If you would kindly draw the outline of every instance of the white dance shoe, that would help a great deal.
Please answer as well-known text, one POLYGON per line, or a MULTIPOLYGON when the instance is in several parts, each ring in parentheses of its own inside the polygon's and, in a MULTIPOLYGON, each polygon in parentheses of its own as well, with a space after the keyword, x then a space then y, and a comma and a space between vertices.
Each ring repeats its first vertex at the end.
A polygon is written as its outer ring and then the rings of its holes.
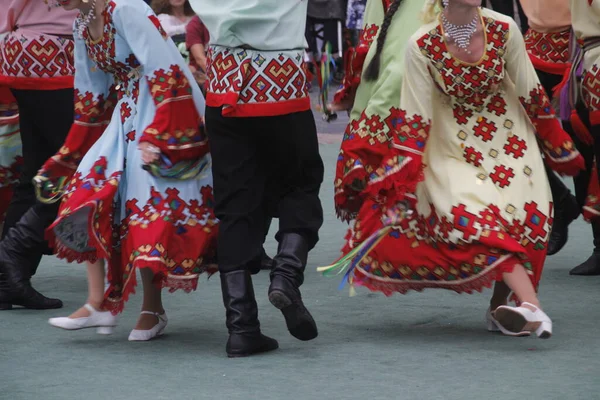
POLYGON ((83 306, 91 313, 88 317, 72 318, 67 317, 51 318, 48 320, 49 324, 55 327, 67 330, 77 330, 89 328, 97 328, 97 333, 102 334, 112 334, 114 328, 117 324, 117 318, 108 311, 98 311, 88 303, 83 306))
POLYGON ((161 336, 163 334, 168 322, 168 317, 167 319, 166 313, 161 314, 149 311, 142 311, 141 314, 153 315, 158 318, 158 323, 149 330, 137 330, 135 329, 131 331, 128 340, 131 341, 148 341, 154 338, 161 336))
POLYGON ((504 335, 509 336, 519 337, 526 336, 530 336, 531 332, 530 331, 512 332, 508 330, 497 321, 494 317, 493 313, 491 312, 491 308, 488 308, 486 315, 487 330, 490 332, 500 332, 504 335))
POLYGON ((536 335, 542 339, 547 339, 551 337, 552 333, 552 321, 542 310, 530 303, 525 302, 519 307, 501 306, 496 309, 494 316, 498 323, 498 326, 502 326, 510 332, 523 332, 528 328, 535 331, 536 335))

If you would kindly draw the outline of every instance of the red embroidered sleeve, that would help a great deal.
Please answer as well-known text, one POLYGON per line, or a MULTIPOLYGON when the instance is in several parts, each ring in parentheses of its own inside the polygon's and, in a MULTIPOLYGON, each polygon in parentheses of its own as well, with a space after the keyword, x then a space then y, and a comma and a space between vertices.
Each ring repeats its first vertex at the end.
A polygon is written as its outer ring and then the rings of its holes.
POLYGON ((528 96, 519 98, 524 109, 535 128, 542 150, 546 157, 547 164, 554 170, 562 174, 572 176, 576 175, 585 168, 583 158, 577 150, 571 138, 563 129, 557 117, 541 84, 538 82, 536 87, 530 91, 528 96))
POLYGON ((354 48, 349 49, 345 58, 346 62, 345 69, 345 74, 341 89, 336 92, 334 96, 334 104, 347 104, 352 105, 358 87, 360 83, 365 60, 368 52, 379 30, 379 25, 372 24, 364 27, 361 34, 358 45, 354 48))
POLYGON ((169 71, 157 70, 148 80, 151 94, 156 106, 156 113, 153 121, 144 131, 139 142, 148 142, 158 147, 173 162, 189 159, 199 158, 208 152, 207 140, 201 128, 202 122, 192 97, 192 90, 189 82, 178 65, 171 65, 169 71))
POLYGON ((422 159, 431 128, 431 96, 434 90, 434 84, 429 73, 427 61, 420 52, 418 42, 411 42, 407 48, 405 58, 405 70, 400 99, 400 109, 395 109, 386 122, 393 130, 393 141, 390 150, 379 168, 371 174, 368 183, 368 192, 374 196, 385 194, 395 201, 405 200, 407 196, 413 196, 418 183, 423 180, 423 167, 422 159))
POLYGON ((534 126, 541 148, 545 155, 547 164, 554 170, 565 175, 575 175, 584 168, 584 160, 576 149, 571 137, 562 129, 561 125, 539 80, 527 53, 524 40, 519 28, 513 20, 509 26, 509 40, 507 44, 506 61, 506 68, 514 84, 524 110, 534 126))
MULTIPOLYGON (((156 146, 174 164, 181 161, 202 158, 208 151, 208 142, 203 130, 203 123, 194 96, 194 89, 188 77, 192 77, 179 52, 169 39, 157 18, 153 15, 146 15, 142 8, 126 3, 119 3, 114 13, 114 21, 118 33, 124 37, 143 69, 147 83, 156 108, 153 120, 140 136, 140 142, 148 142, 156 146)), ((200 89, 196 87, 196 98, 201 99, 200 89)))
POLYGON ((53 197, 61 195, 60 191, 76 170, 80 162, 87 152, 103 133, 110 121, 117 101, 116 90, 111 88, 107 97, 102 94, 96 95, 90 92, 81 92, 75 88, 75 109, 74 122, 63 145, 57 154, 46 161, 35 179, 52 184, 48 187, 51 193, 45 194, 53 197))

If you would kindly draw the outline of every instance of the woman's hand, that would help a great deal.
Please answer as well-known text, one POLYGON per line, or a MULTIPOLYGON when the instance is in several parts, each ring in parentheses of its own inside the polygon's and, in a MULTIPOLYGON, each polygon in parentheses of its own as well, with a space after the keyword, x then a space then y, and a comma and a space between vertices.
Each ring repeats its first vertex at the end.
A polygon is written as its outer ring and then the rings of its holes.
POLYGON ((147 142, 141 142, 138 147, 142 153, 142 160, 145 164, 149 164, 154 162, 158 160, 161 152, 159 148, 147 142))

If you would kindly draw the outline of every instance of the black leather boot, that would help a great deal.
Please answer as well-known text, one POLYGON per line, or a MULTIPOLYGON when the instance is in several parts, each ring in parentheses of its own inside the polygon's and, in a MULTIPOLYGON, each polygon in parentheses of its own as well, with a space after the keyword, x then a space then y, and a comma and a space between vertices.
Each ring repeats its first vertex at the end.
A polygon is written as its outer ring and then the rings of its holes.
POLYGON ((586 276, 593 276, 600 275, 600 224, 596 222, 592 223, 592 228, 594 236, 594 245, 595 247, 592 254, 586 261, 572 269, 570 272, 570 275, 586 276))
POLYGON ((263 247, 261 261, 261 270, 272 270, 274 262, 274 260, 266 254, 266 252, 263 247))
POLYGON ((226 310, 226 323, 229 333, 229 338, 226 347, 227 357, 244 357, 277 349, 279 344, 276 340, 261 334, 257 306, 250 272, 247 269, 220 274, 223 299, 226 310))
POLYGON ((564 247, 568 240, 568 228, 571 223, 579 217, 580 213, 580 208, 575 197, 571 193, 567 191, 562 198, 555 202, 554 220, 548 246, 548 255, 553 255, 559 252, 564 247))
POLYGON ((0 290, 0 309, 11 309, 14 304, 31 309, 52 309, 61 308, 63 304, 61 300, 48 298, 36 291, 31 285, 31 268, 30 263, 32 259, 31 253, 39 250, 45 241, 44 236, 45 230, 51 221, 47 221, 41 217, 31 208, 25 213, 16 226, 10 229, 8 233, 0 243, 0 272, 3 277, 4 290, 0 290))
POLYGON ((274 265, 270 275, 271 283, 269 290, 269 301, 283 313, 289 332, 298 339, 305 341, 316 338, 318 334, 316 323, 303 303, 299 288, 304 280, 304 271, 306 266, 308 253, 308 245, 306 241, 301 235, 290 233, 281 236, 278 253, 274 259, 274 265))

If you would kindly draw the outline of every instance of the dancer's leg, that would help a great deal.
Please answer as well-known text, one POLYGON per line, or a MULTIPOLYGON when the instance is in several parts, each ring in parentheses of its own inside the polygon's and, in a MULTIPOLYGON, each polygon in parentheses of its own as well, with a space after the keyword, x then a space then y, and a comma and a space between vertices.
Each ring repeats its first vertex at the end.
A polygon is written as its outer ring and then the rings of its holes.
MULTIPOLYGON (((143 290, 143 299, 141 311, 148 311, 162 315, 165 313, 162 302, 162 288, 157 285, 153 280, 154 276, 153 272, 148 268, 141 268, 140 273, 142 278, 143 290)), ((155 315, 147 314, 141 314, 134 329, 139 330, 149 330, 157 324, 157 318, 155 315)))
POLYGON ((540 307, 540 305, 537 294, 525 269, 522 265, 518 264, 514 268, 512 272, 503 274, 503 279, 507 286, 514 292, 521 302, 526 302, 535 305, 536 307, 540 307))
MULTIPOLYGON (((88 295, 86 303, 91 305, 96 311, 103 311, 102 304, 104 300, 105 278, 105 274, 104 261, 101 260, 94 263, 87 263, 88 295)), ((82 307, 70 315, 69 318, 75 318, 86 317, 90 315, 90 311, 84 307, 82 307)))

